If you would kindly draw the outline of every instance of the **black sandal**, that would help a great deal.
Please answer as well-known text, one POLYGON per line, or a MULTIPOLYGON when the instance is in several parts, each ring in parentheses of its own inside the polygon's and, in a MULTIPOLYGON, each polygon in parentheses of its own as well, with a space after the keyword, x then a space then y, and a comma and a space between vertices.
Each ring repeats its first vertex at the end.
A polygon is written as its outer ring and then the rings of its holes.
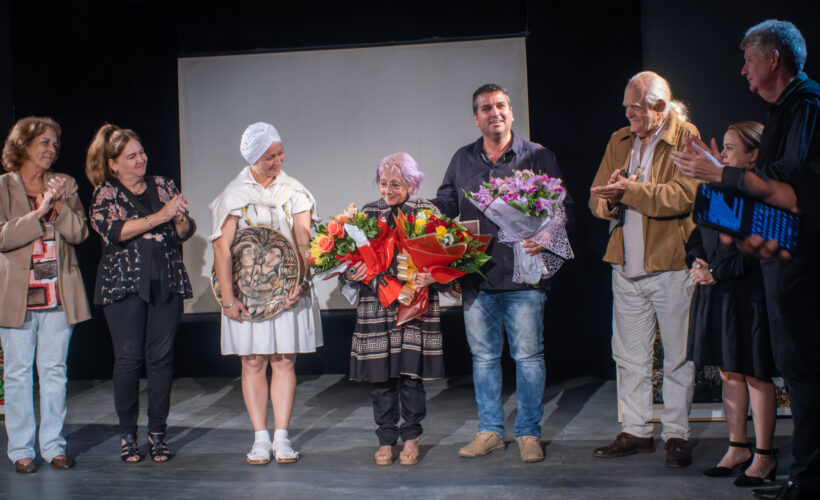
MULTIPOLYGON (((746 461, 738 464, 731 468, 719 466, 713 467, 702 472, 703 475, 709 477, 722 477, 729 476, 736 468, 740 467, 741 470, 745 470, 753 461, 754 455, 746 461)), ((747 442, 735 442, 729 441, 729 446, 731 447, 751 449, 751 444, 747 442)))
POLYGON ((777 469, 777 449, 763 449, 753 448, 754 454, 771 457, 770 459, 773 463, 772 469, 768 472, 766 476, 762 477, 751 476, 747 475, 745 469, 738 478, 736 478, 733 484, 739 487, 760 486, 766 481, 773 481, 776 479, 777 469))
POLYGON ((141 461, 142 457, 137 446, 136 437, 134 434, 122 434, 121 439, 121 459, 127 463, 135 463, 141 461))
POLYGON ((150 454, 153 462, 168 462, 173 456, 169 451, 165 441, 166 435, 164 432, 160 433, 153 433, 149 432, 147 437, 150 448, 150 454))

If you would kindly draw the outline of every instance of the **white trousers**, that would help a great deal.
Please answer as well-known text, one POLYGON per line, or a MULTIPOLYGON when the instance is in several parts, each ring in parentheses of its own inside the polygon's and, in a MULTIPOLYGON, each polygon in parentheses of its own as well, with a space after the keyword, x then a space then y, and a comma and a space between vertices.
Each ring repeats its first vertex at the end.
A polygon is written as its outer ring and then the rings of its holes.
POLYGON ((655 322, 657 318, 664 352, 662 389, 664 408, 661 419, 663 440, 674 438, 688 439, 690 432, 688 417, 694 388, 694 364, 686 359, 690 302, 694 287, 687 270, 667 271, 635 279, 626 278, 614 268, 612 272, 613 304, 613 327, 612 349, 618 372, 618 400, 622 418, 623 431, 638 437, 649 437, 653 435, 653 425, 649 422, 653 416, 653 345, 656 333, 655 322))

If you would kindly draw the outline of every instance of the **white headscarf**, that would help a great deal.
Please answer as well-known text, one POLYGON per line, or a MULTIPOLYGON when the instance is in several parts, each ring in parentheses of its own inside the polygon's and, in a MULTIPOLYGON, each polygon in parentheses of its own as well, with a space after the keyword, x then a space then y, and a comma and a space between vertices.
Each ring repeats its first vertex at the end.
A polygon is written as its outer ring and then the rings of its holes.
POLYGON ((240 146, 240 152, 249 165, 254 165, 270 147, 275 142, 281 142, 281 138, 278 132, 274 126, 265 122, 258 122, 248 126, 242 136, 240 146))

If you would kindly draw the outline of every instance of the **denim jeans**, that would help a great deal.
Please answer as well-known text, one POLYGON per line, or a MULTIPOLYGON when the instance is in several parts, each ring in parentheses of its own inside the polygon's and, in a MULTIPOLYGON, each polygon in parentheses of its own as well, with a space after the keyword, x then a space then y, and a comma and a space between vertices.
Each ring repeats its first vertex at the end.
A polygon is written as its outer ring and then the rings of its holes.
POLYGON ((476 294, 465 291, 464 317, 467 337, 473 360, 473 378, 480 423, 479 431, 495 433, 504 437, 504 417, 501 396, 502 373, 501 368, 501 357, 503 346, 501 323, 505 327, 511 355, 516 364, 516 385, 518 410, 513 429, 516 437, 525 436, 541 436, 541 419, 543 415, 543 396, 545 384, 545 368, 543 352, 543 317, 546 294, 543 290, 519 290, 515 291, 492 292, 480 291, 476 294))
POLYGON ((66 361, 72 326, 68 324, 62 307, 56 309, 41 311, 27 311, 23 325, 18 328, 0 328, 0 339, 5 357, 4 372, 6 421, 5 426, 8 437, 8 456, 12 462, 27 458, 34 459, 36 428, 33 394, 33 370, 35 362, 39 376, 40 412, 41 421, 39 433, 40 451, 42 458, 49 462, 56 456, 64 454, 66 442, 61 434, 66 414, 66 361))

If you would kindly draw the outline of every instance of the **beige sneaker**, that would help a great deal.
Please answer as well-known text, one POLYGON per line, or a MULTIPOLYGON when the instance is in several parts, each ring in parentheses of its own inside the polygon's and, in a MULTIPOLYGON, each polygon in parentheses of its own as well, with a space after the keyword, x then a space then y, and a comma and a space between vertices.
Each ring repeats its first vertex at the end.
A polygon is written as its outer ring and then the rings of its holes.
POLYGON ((459 450, 459 456, 469 458, 473 458, 485 455, 505 447, 503 439, 493 432, 487 432, 479 431, 475 436, 470 444, 459 450))
POLYGON ((539 438, 535 436, 521 436, 517 438, 520 451, 521 460, 526 463, 531 462, 544 461, 544 453, 539 438))

